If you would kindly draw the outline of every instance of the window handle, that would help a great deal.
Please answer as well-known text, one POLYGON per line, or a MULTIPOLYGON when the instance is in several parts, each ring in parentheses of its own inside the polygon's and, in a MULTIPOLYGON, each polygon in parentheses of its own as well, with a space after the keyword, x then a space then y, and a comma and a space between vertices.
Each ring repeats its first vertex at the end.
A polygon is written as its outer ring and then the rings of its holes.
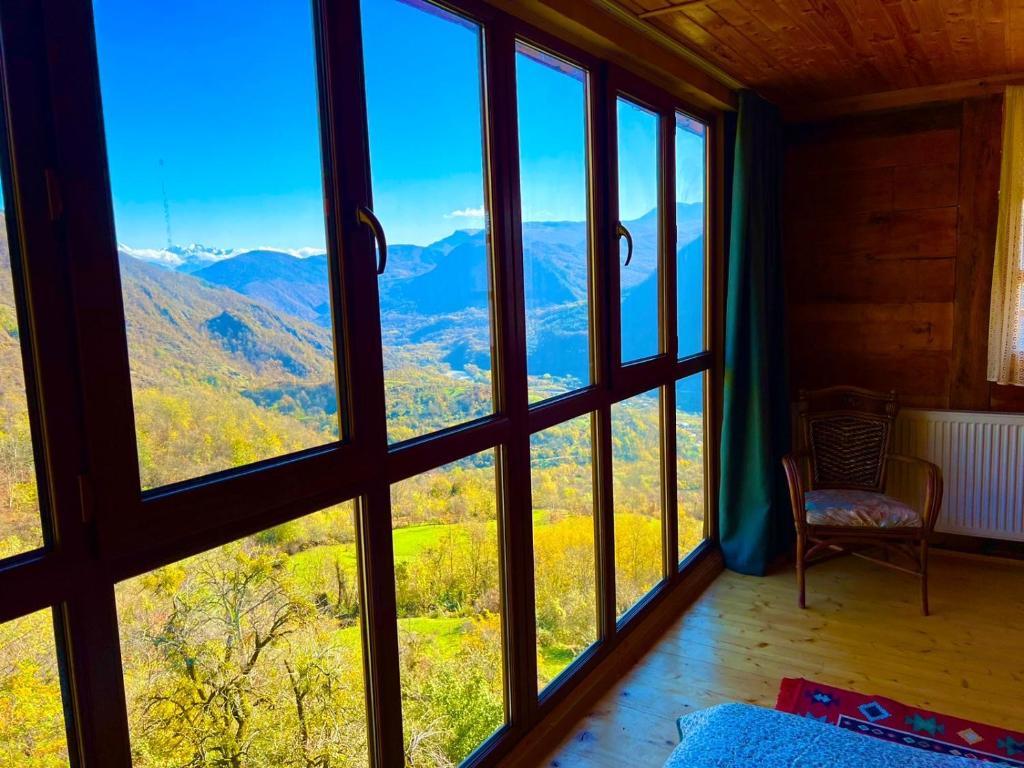
POLYGON ((379 256, 378 259, 377 274, 382 275, 386 269, 387 259, 387 244, 386 239, 382 225, 371 209, 366 206, 359 206, 356 210, 356 216, 358 221, 370 229, 376 242, 379 256))
POLYGON ((620 222, 617 223, 616 231, 617 239, 625 238, 627 243, 627 255, 625 261, 624 266, 628 266, 632 260, 634 250, 633 241, 631 234, 625 226, 620 222))

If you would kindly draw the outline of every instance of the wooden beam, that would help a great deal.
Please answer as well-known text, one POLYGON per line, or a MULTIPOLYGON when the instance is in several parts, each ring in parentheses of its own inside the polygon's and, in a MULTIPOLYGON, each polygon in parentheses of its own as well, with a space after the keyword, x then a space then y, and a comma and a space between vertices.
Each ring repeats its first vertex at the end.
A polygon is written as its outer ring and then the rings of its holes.
POLYGON ((1024 85, 1024 73, 1019 72, 1010 74, 907 89, 881 92, 814 103, 795 103, 782 106, 783 118, 790 123, 817 121, 850 114, 878 111, 894 110, 932 103, 950 102, 1002 93, 1008 85, 1024 85))
POLYGON ((532 25, 551 33, 592 54, 608 60, 653 82, 663 89, 703 108, 734 111, 737 103, 735 92, 743 85, 664 33, 609 0, 487 0, 490 4, 532 25))
POLYGON ((950 408, 966 410, 989 410, 990 392, 987 377, 987 347, 990 299, 998 210, 998 200, 1002 137, 1002 97, 994 95, 964 102, 961 148, 958 240, 956 266, 956 291, 954 305, 954 340, 950 384, 950 408))
POLYGON ((673 13, 697 2, 701 2, 703 0, 681 0, 683 1, 663 8, 640 12, 637 17, 645 20, 651 18, 673 13))

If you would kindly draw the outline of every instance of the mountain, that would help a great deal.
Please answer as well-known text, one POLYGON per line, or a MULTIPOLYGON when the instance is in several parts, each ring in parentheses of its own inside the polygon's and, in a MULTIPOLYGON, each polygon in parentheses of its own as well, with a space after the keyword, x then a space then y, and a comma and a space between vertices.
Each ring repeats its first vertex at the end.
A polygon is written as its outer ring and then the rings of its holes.
POLYGON ((214 286, 191 275, 178 273, 122 255, 121 272, 133 383, 134 388, 166 388, 169 382, 201 382, 219 391, 234 392, 262 405, 275 404, 287 395, 307 403, 309 413, 329 414, 337 411, 332 331, 278 310, 227 288, 214 286))
POLYGON ((330 301, 327 257, 325 253, 301 259, 280 251, 256 250, 242 253, 193 272, 193 276, 211 284, 221 286, 258 300, 279 311, 326 327, 330 325, 330 301))
POLYGON ((677 257, 677 267, 683 294, 678 300, 677 313, 679 335, 678 344, 681 357, 703 350, 703 330, 704 298, 703 291, 697 289, 704 284, 704 268, 705 256, 703 235, 679 249, 677 257))
POLYGON ((119 243, 118 251, 135 259, 182 272, 192 272, 205 266, 237 255, 240 251, 212 248, 198 244, 183 246, 174 245, 164 249, 155 249, 135 248, 119 243))
MULTIPOLYGON (((160 250, 120 247, 120 264, 135 409, 144 486, 149 487, 182 479, 181 473, 202 473, 328 442, 337 436, 337 381, 330 313, 327 254, 271 249, 216 249, 193 245, 160 250)), ((389 436, 396 441, 491 412, 492 356, 491 283, 486 232, 462 229, 428 246, 393 244, 386 274, 379 279, 385 363, 389 373, 389 436)), ((528 222, 523 229, 528 369, 552 379, 552 389, 588 379, 588 228, 581 222, 528 222)), ((637 250, 630 266, 621 268, 623 333, 640 338, 655 327, 656 217, 651 213, 628 223, 637 250)), ((6 239, 0 236, 0 412, 24 413, 20 347, 6 239)), ((679 206, 679 272, 686 286, 699 284, 703 272, 702 206, 679 206)), ((687 343, 698 344, 702 305, 692 302, 678 308, 683 329, 692 329, 687 343)), ((688 405, 700 407, 700 390, 682 394, 688 405)))
MULTIPOLYGON (((306 357, 282 342, 281 333, 290 326, 303 329, 305 343, 329 356, 330 299, 327 255, 269 249, 223 250, 191 246, 154 252, 122 248, 126 293, 146 287, 152 292, 148 304, 135 306, 138 317, 149 317, 161 307, 180 320, 168 306, 210 306, 189 329, 231 356, 243 356, 260 371, 275 366, 281 377, 310 378, 300 372, 312 370, 306 357), (145 265, 134 254, 146 253, 145 265)), ((485 230, 460 230, 430 245, 391 244, 387 271, 379 280, 382 327, 389 365, 419 365, 443 359, 455 372, 470 366, 491 368, 491 333, 488 307, 492 299, 485 230)), ((589 232, 584 222, 526 222, 523 227, 524 273, 529 317, 527 347, 530 369, 582 380, 586 379, 587 319, 586 302, 589 280, 586 255, 589 232)), ((629 266, 621 267, 623 337, 642 340, 656 325, 657 214, 653 211, 625 224, 634 238, 634 256, 629 266)), ((703 276, 703 206, 699 203, 677 205, 679 276, 688 284, 698 285, 703 276)), ((703 307, 692 303, 678 309, 683 328, 697 328, 703 307)), ((277 390, 288 385, 263 381, 261 385, 277 390)), ((679 339, 682 347, 699 339, 679 339)))

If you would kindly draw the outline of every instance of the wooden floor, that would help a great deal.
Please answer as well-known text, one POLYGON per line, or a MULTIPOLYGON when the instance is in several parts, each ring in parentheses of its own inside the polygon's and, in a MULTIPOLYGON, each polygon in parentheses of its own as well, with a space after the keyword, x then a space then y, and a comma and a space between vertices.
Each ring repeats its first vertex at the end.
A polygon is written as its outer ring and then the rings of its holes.
POLYGON ((917 580, 848 557, 817 565, 808 572, 808 610, 797 609, 794 578, 789 570, 762 579, 725 572, 608 695, 581 721, 573 734, 542 764, 561 768, 660 767, 676 743, 675 717, 724 701, 744 701, 772 707, 781 677, 803 677, 865 693, 875 693, 935 711, 1024 731, 1024 563, 977 559, 936 552, 932 560, 932 617, 919 615, 917 580))

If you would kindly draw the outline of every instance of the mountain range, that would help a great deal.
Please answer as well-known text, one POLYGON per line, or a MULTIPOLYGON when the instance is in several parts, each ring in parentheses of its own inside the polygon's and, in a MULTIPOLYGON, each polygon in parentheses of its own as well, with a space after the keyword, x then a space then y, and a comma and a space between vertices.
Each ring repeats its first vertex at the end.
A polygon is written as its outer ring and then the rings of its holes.
MULTIPOLYGON (((282 412, 299 411, 306 422, 330 424, 337 409, 327 257, 324 253, 215 249, 195 245, 159 250, 120 247, 121 272, 134 387, 157 389, 187 386, 191 380, 242 395, 252 403, 282 412)), ((462 230, 427 246, 399 244, 390 247, 388 270, 379 281, 386 366, 390 368, 413 367, 437 382, 491 368, 490 289, 486 233, 480 230, 462 230)), ((579 383, 587 378, 587 228, 583 222, 539 222, 525 224, 523 235, 528 321, 529 371, 579 383)), ((653 212, 626 224, 634 236, 635 256, 629 267, 622 269, 624 334, 648 332, 657 309, 648 298, 655 283, 655 217, 653 212)), ((703 267, 702 205, 679 205, 679 264, 685 280, 700 281, 703 267)), ((9 283, 0 286, 4 325, 13 326, 13 297, 9 283)), ((6 237, 0 244, 0 258, 7 259, 6 237)))

